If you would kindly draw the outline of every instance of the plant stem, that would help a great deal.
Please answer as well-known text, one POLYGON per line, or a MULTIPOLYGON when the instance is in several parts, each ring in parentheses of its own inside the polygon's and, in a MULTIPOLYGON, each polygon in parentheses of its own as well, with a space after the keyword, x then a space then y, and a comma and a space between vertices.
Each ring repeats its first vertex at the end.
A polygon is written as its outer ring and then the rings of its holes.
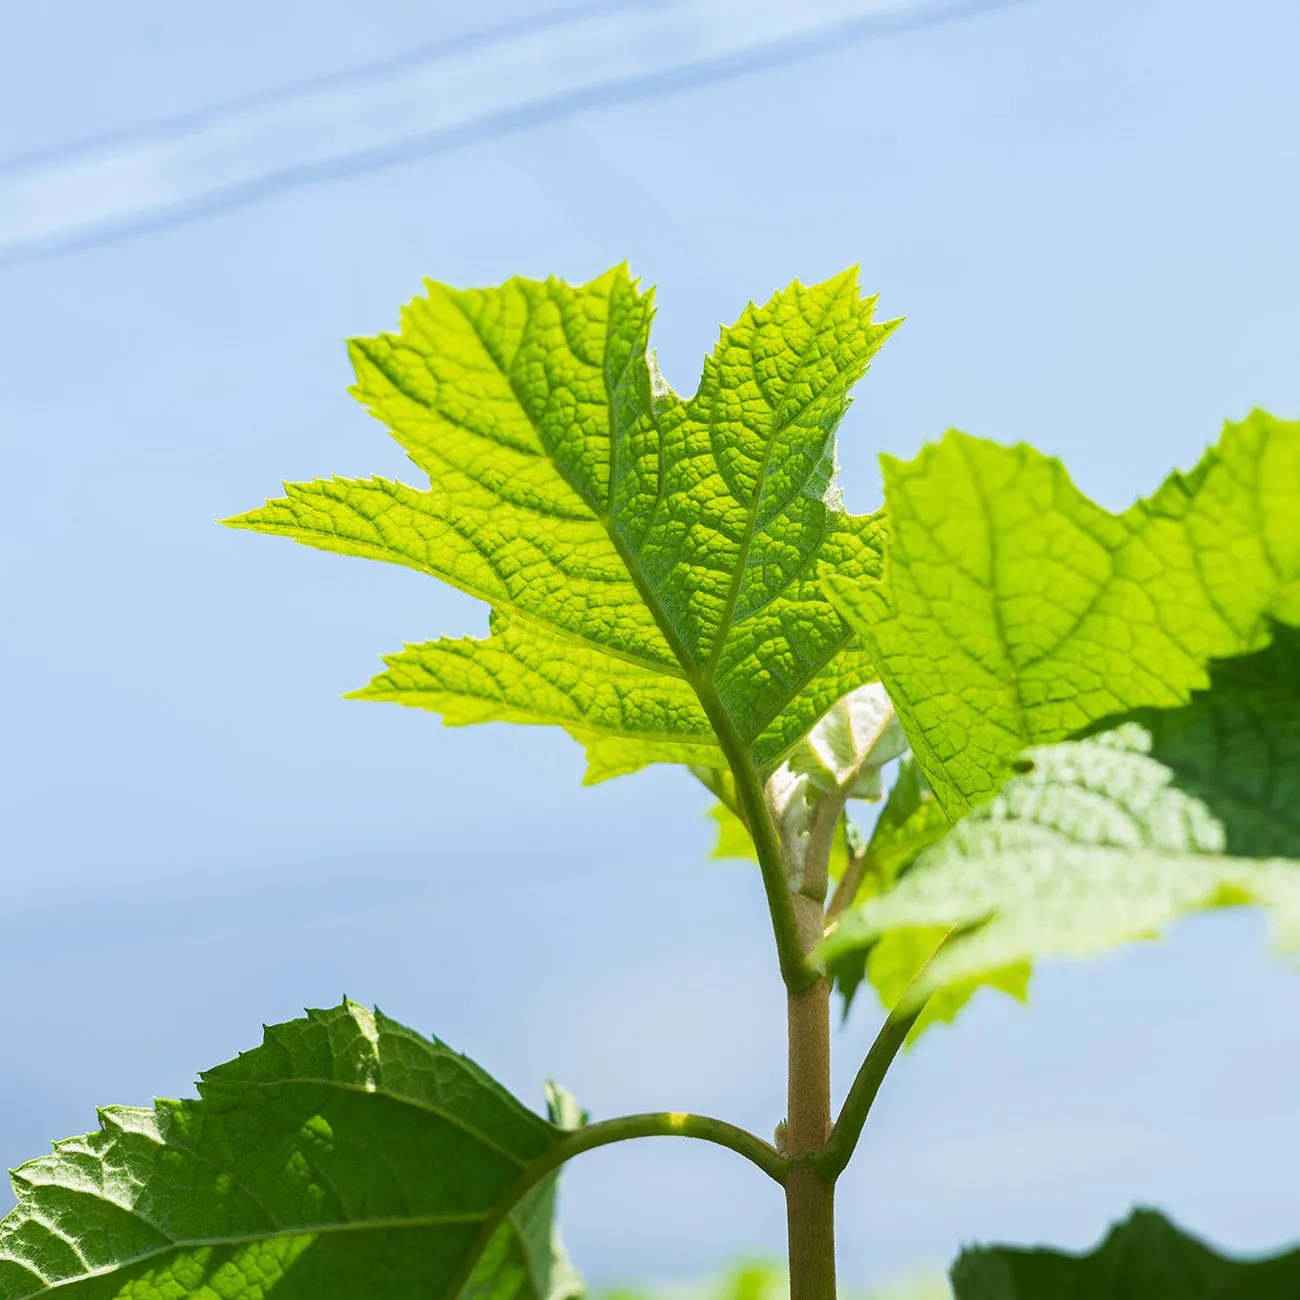
MULTIPOLYGON (((822 977, 808 958, 812 946, 803 942, 788 885, 781 847, 768 805, 763 786, 746 747, 737 734, 729 717, 712 690, 696 684, 697 694, 712 724, 735 781, 737 797, 757 853, 762 881, 773 928, 782 979, 791 994, 813 988, 822 977)), ((820 906, 817 937, 821 937, 820 906)))
POLYGON ((790 1170, 790 1162, 771 1145, 750 1132, 721 1120, 682 1112, 656 1112, 623 1116, 583 1126, 567 1133, 523 1169, 515 1183, 483 1223, 474 1246, 446 1294, 457 1297, 496 1232, 520 1199, 568 1160, 587 1151, 630 1139, 663 1136, 687 1137, 714 1143, 744 1156, 775 1181, 784 1186, 790 1170))
POLYGON ((853 855, 838 883, 826 910, 826 923, 836 919, 853 903, 866 875, 871 856, 869 846, 863 848, 860 853, 853 855))
POLYGON ((695 1114, 676 1112, 657 1112, 625 1116, 586 1125, 567 1134, 548 1155, 546 1172, 571 1158, 588 1150, 630 1139, 663 1136, 687 1137, 716 1144, 743 1156, 778 1183, 784 1185, 789 1171, 789 1161, 770 1144, 748 1131, 721 1120, 695 1114))
POLYGON ((812 1162, 824 1178, 835 1181, 849 1163, 872 1105, 889 1068, 904 1043, 911 1028, 923 1009, 923 1003, 901 1014, 895 1009, 887 1019, 860 1067, 829 1138, 822 1149, 812 1158, 812 1162))
POLYGON ((918 999, 912 995, 930 963, 954 932, 951 928, 945 933, 911 981, 879 1032, 860 1067, 832 1131, 823 1149, 812 1158, 812 1162, 827 1179, 836 1180, 850 1161, 869 1113, 885 1076, 928 1000, 928 994, 918 999))
MULTIPOLYGON (((791 1161, 786 1186, 787 1219, 791 1300, 836 1300, 834 1230, 834 1177, 827 1178, 815 1160, 826 1144, 830 1127, 830 1031, 829 982, 823 977, 810 988, 787 994, 788 1044, 788 1094, 785 1149, 791 1161)), ((792 902, 804 951, 809 951, 822 937, 822 900, 793 894, 792 902)))

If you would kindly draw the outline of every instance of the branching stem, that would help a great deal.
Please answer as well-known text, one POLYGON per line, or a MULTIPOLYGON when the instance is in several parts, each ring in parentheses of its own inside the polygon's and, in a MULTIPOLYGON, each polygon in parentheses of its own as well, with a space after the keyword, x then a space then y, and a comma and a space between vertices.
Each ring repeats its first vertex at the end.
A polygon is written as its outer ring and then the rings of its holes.
POLYGON ((790 1162, 770 1144, 748 1131, 724 1121, 696 1114, 676 1112, 654 1112, 621 1117, 586 1125, 573 1131, 558 1143, 548 1157, 552 1161, 545 1173, 571 1158, 588 1150, 635 1138, 670 1136, 693 1138, 722 1146, 746 1158, 779 1184, 785 1185, 790 1162))
POLYGON ((852 1158, 866 1120, 885 1076, 925 1006, 928 996, 917 999, 913 993, 933 958, 945 944, 954 931, 950 930, 941 939, 912 980, 882 1027, 860 1067, 824 1148, 810 1158, 820 1173, 832 1182, 837 1179, 852 1158))
POLYGON ((922 1009, 923 1003, 900 1014, 897 1009, 891 1013, 873 1043, 856 1076, 829 1138, 823 1149, 809 1159, 824 1178, 835 1181, 847 1166, 855 1150, 867 1117, 886 1074, 922 1009))
POLYGON ((477 1239, 462 1268, 447 1290, 447 1295, 458 1296, 498 1228, 523 1197, 568 1160, 587 1151, 631 1139, 666 1136, 686 1137, 717 1144, 743 1156, 783 1187, 790 1171, 790 1162, 770 1144, 743 1129, 722 1120, 681 1112, 652 1112, 619 1117, 582 1126, 571 1131, 523 1168, 515 1183, 483 1223, 477 1239))
POLYGON ((839 917, 855 900, 868 871, 871 859, 870 849, 868 845, 851 857, 837 884, 826 911, 826 920, 828 924, 839 917))

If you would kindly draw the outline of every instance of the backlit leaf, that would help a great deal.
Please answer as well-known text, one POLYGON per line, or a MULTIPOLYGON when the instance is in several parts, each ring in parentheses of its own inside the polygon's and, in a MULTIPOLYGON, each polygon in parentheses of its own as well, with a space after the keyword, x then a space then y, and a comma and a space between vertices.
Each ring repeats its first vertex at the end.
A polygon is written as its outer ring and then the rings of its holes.
POLYGON ((266 1030, 263 1045, 203 1075, 196 1101, 158 1101, 153 1109, 111 1108, 101 1112, 101 1130, 56 1144, 53 1154, 30 1162, 12 1175, 19 1203, 0 1226, 0 1299, 25 1300, 56 1290, 72 1300, 354 1300, 362 1295, 391 1299, 564 1300, 582 1288, 553 1231, 554 1174, 531 1179, 531 1189, 516 1197, 577 1117, 565 1095, 552 1090, 552 1124, 531 1113, 472 1062, 378 1014, 349 1003, 266 1030))
POLYGON ((1061 464, 1024 445, 1007 448, 953 432, 909 463, 883 457, 891 537, 884 579, 828 579, 836 604, 864 639, 895 704, 913 750, 947 813, 954 819, 997 792, 1014 758, 1028 746, 1057 742, 1109 715, 1138 708, 1176 706, 1205 681, 1205 660, 1246 652, 1264 643, 1267 617, 1300 622, 1300 428, 1258 412, 1226 431, 1191 474, 1174 474, 1155 495, 1117 516, 1092 503, 1073 486, 1061 464))
POLYGON ((427 486, 336 479, 289 485, 285 496, 228 523, 330 550, 394 562, 426 572, 493 604, 490 638, 425 641, 387 659, 388 669, 355 696, 430 708, 455 724, 496 720, 558 724, 588 747, 590 781, 661 761, 723 766, 738 751, 765 771, 835 702, 875 672, 820 588, 824 572, 860 580, 880 574, 881 523, 844 513, 836 486, 834 436, 851 388, 894 326, 872 324, 873 299, 860 299, 853 272, 809 288, 797 282, 723 331, 693 398, 680 399, 666 386, 648 349, 653 300, 618 267, 586 286, 515 279, 497 289, 460 291, 434 283, 403 312, 401 334, 353 341, 357 396, 390 430, 428 480, 427 486))
POLYGON ((1273 909, 1278 940, 1289 949, 1300 944, 1300 630, 1273 623, 1274 639, 1262 652, 1211 664, 1211 687, 1180 708, 1142 710, 1091 736, 1026 751, 1026 771, 1009 779, 999 794, 960 822, 887 892, 848 913, 826 943, 831 959, 874 942, 880 935, 908 927, 959 928, 930 964, 917 992, 932 992, 1036 956, 1080 956, 1154 933, 1189 910, 1253 902, 1273 909))

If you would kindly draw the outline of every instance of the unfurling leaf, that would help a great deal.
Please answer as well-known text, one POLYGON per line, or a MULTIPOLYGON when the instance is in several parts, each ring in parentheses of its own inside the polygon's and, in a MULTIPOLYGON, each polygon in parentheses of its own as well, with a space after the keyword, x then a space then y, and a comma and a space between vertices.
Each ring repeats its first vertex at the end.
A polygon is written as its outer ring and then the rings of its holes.
MULTIPOLYGON (((726 805, 720 802, 708 810, 708 814, 715 823, 717 830, 715 845, 709 856, 714 859, 745 859, 757 862, 757 854, 748 831, 740 817, 726 805)), ((861 840, 860 831, 843 815, 835 829, 831 845, 829 861, 829 874, 832 882, 840 879, 861 840)))
POLYGON ((994 1246, 969 1248, 961 1254, 950 1271, 955 1300, 1129 1300, 1283 1300, 1300 1294, 1300 1250, 1264 1259, 1239 1260, 1220 1255, 1152 1210, 1138 1210, 1125 1222, 1111 1229, 1105 1240, 1090 1254, 1070 1254, 1047 1249, 994 1246))
POLYGON ((823 716, 766 781, 766 797, 782 846, 790 887, 797 892, 812 885, 818 898, 823 894, 827 879, 835 876, 829 865, 835 836, 845 832, 844 809, 848 798, 878 800, 882 795, 881 768, 906 752, 906 744, 891 702, 880 683, 869 683, 850 693, 823 716))
POLYGON ((899 712, 909 743, 944 808, 954 820, 998 791, 1014 758, 1029 746, 1058 742, 1105 717, 1137 708, 1177 706, 1205 682, 1204 661, 1246 652, 1264 643, 1267 617, 1300 622, 1300 427, 1257 412, 1240 425, 1231 425, 1190 475, 1174 474, 1154 496, 1115 516, 1090 501, 1073 486, 1061 464, 1024 445, 1008 448, 953 433, 909 463, 883 457, 890 538, 884 578, 827 580, 837 606, 862 637, 899 712))
POLYGON ((855 689, 828 710, 790 752, 786 763, 793 775, 806 778, 811 789, 820 793, 843 794, 846 798, 876 801, 883 796, 881 777, 882 767, 906 753, 907 744, 893 706, 884 688, 875 681, 855 689))
POLYGON ((585 286, 514 279, 498 289, 459 291, 435 283, 403 313, 401 333, 352 343, 358 396, 391 431, 429 481, 424 489, 378 480, 290 484, 285 497, 231 521, 234 526, 288 536, 311 546, 412 566, 493 604, 491 637, 416 644, 386 660, 389 669, 356 695, 434 709, 450 724, 501 720, 559 725, 588 747, 590 781, 662 761, 722 767, 739 756, 767 772, 834 702, 875 675, 869 660, 821 591, 823 573, 861 580, 880 574, 881 521, 844 513, 835 483, 834 435, 851 388, 894 326, 872 324, 873 299, 860 299, 853 272, 807 289, 797 282, 723 332, 694 396, 683 401, 665 385, 648 350, 653 301, 619 267, 585 286))
MULTIPOLYGON (((810 854, 822 856, 829 881, 839 881, 863 846, 859 832, 843 812, 848 798, 877 800, 883 795, 881 769, 904 753, 907 747, 889 698, 878 683, 869 683, 848 694, 819 719, 766 781, 765 796, 783 848, 791 888, 798 889, 810 854)), ((733 778, 725 770, 695 766, 691 770, 720 800, 710 813, 718 825, 718 840, 711 857, 757 859, 757 854, 737 803, 733 778)))
POLYGON ((561 1300, 581 1293, 581 1284, 553 1232, 554 1173, 544 1172, 555 1145, 580 1117, 567 1095, 551 1090, 551 1123, 530 1112, 471 1061, 353 1003, 268 1029, 262 1046, 202 1075, 199 1101, 158 1101, 153 1109, 111 1108, 101 1112, 100 1131, 56 1144, 53 1154, 26 1164, 12 1175, 19 1204, 0 1225, 0 1300, 26 1300, 56 1289, 71 1300, 352 1300, 369 1295, 390 1300, 561 1300))
POLYGON ((1211 686, 1180 708, 1137 711, 1094 735, 1027 751, 1029 770, 1008 780, 1000 793, 959 823, 886 893, 848 912, 825 946, 831 960, 904 927, 956 927, 958 932, 932 960, 916 990, 918 997, 1035 957, 1084 955, 1154 933, 1189 910, 1249 902, 1273 908, 1279 940, 1290 949, 1300 943, 1300 630, 1273 623, 1274 639, 1263 651, 1210 664, 1211 686))

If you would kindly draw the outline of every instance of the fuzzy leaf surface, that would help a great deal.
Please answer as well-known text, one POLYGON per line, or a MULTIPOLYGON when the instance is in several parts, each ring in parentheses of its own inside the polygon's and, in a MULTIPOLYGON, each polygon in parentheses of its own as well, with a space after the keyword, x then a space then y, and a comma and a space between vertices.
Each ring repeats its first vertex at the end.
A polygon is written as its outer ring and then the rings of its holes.
POLYGON ((1145 707, 1172 707, 1205 683, 1205 660, 1243 653, 1263 644, 1268 617, 1300 622, 1300 427, 1257 412, 1240 424, 1231 424, 1193 472, 1173 475, 1153 497, 1116 516, 1090 501, 1071 482, 1060 463, 1026 446, 1004 447, 953 432, 909 463, 883 457, 891 537, 884 579, 828 579, 836 604, 861 635, 897 708, 914 754, 953 821, 998 790, 1016 756, 1029 746, 1057 742, 1109 715, 1145 707))
POLYGON ((1145 709, 1092 736, 1027 751, 1025 772, 1009 779, 999 794, 960 822, 887 892, 849 912, 826 943, 830 959, 906 927, 955 927, 959 930, 930 963, 917 995, 947 987, 1036 956, 1081 956, 1152 934, 1188 911, 1219 905, 1253 903, 1274 909, 1277 938, 1288 949, 1300 942, 1300 630, 1273 623, 1274 639, 1263 651, 1211 664, 1211 686, 1179 709, 1145 709))
MULTIPOLYGON (((889 890, 924 850, 945 836, 950 826, 914 759, 908 757, 901 764, 899 774, 865 849, 862 878, 855 895, 860 904, 889 890)), ((897 1005, 947 932, 947 927, 908 927, 883 934, 866 945, 841 948, 829 964, 828 971, 843 999, 843 1013, 846 1017, 859 987, 865 978, 873 988, 886 1011, 897 1005)), ((952 1023, 981 987, 991 987, 1023 1001, 1026 997, 1030 972, 1027 962, 1015 962, 1006 967, 947 985, 933 994, 909 1032, 908 1042, 913 1044, 934 1023, 952 1023)))
POLYGON ((0 1226, 0 1298, 18 1300, 57 1292, 83 1300, 335 1300, 378 1294, 388 1299, 558 1300, 577 1293, 576 1276, 553 1235, 554 1174, 540 1181, 516 1204, 485 1245, 480 1236, 531 1163, 545 1157, 565 1130, 526 1109, 471 1061, 353 1003, 267 1029, 262 1046, 202 1075, 199 1101, 158 1101, 152 1110, 116 1107, 102 1111, 100 1131, 56 1144, 53 1154, 23 1165, 13 1176, 18 1204, 0 1226))
POLYGON ((588 746, 591 781, 659 761, 725 766, 724 750, 743 751, 759 769, 770 768, 833 702, 875 675, 870 660, 824 595, 823 573, 859 580, 879 575, 882 524, 843 512, 835 484, 834 435, 852 387, 893 326, 872 323, 873 299, 861 299, 851 271, 812 288, 795 283, 723 331, 694 396, 683 401, 665 385, 648 350, 653 300, 618 267, 585 286, 515 279, 496 289, 460 291, 436 283, 404 310, 400 334, 353 341, 356 395, 390 430, 428 480, 427 487, 338 479, 288 485, 284 497, 229 522, 324 549, 412 566, 492 604, 495 614, 488 640, 437 640, 407 647, 360 696, 433 709, 451 723, 503 720, 557 724, 588 746))
POLYGON ((1300 1249, 1266 1259, 1239 1260, 1219 1254, 1154 1211, 1138 1209, 1127 1221, 1112 1228, 1104 1241, 1091 1253, 1081 1254, 1000 1246, 965 1249, 950 1271, 955 1300, 1277 1300, 1300 1293, 1300 1249))

